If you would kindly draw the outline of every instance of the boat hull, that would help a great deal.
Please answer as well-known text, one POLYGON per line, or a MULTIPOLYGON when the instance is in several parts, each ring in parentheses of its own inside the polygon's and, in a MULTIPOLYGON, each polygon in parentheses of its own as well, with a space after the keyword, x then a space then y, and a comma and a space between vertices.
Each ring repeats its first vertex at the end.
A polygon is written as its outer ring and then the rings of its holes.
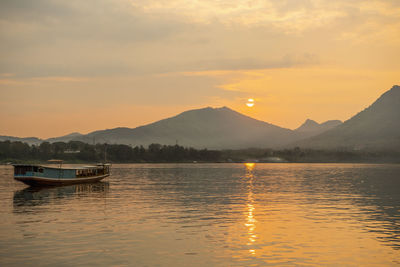
POLYGON ((52 178, 33 176, 15 176, 14 179, 18 181, 22 182, 28 185, 34 186, 45 185, 51 186, 52 185, 66 185, 84 183, 90 183, 99 181, 109 176, 109 174, 104 174, 104 175, 89 177, 71 178, 67 179, 65 178, 61 179, 57 178, 52 178))

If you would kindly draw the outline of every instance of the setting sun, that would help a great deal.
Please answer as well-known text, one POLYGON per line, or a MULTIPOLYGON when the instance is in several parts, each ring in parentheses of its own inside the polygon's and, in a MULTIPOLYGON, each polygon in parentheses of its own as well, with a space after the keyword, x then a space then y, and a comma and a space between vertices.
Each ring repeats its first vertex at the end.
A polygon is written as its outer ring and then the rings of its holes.
POLYGON ((246 101, 249 101, 245 104, 249 107, 253 107, 254 105, 254 99, 250 98, 246 101))

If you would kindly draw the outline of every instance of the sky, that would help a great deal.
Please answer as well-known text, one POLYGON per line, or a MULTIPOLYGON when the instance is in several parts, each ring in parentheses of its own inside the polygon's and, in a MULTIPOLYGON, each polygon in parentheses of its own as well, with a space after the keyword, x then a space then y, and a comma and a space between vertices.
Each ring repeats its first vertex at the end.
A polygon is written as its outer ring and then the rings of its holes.
POLYGON ((67 1, 45 0, 1 0, 0 5, 0 134, 23 137, 33 136, 44 138, 59 136, 73 132, 88 133, 95 130, 123 127, 135 127, 169 117, 190 109, 227 106, 251 117, 291 129, 299 127, 307 118, 322 122, 333 119, 346 120, 368 106, 396 83, 400 85, 400 1, 396 0, 191 0, 71 0, 67 1), (249 108, 246 104, 248 98, 254 99, 254 106, 249 108))

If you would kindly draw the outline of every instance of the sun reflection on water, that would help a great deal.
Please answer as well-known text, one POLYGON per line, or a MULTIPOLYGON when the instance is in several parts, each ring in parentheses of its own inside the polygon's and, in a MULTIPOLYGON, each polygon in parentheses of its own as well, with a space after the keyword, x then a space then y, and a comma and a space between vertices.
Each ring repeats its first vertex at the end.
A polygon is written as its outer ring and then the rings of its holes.
POLYGON ((256 220, 254 215, 255 209, 254 203, 253 188, 254 173, 255 163, 245 163, 246 171, 246 179, 248 182, 248 186, 247 209, 247 216, 245 226, 247 227, 247 231, 248 239, 247 245, 249 248, 249 252, 251 255, 255 255, 256 251, 254 246, 257 239, 257 234, 255 233, 257 220, 256 220))

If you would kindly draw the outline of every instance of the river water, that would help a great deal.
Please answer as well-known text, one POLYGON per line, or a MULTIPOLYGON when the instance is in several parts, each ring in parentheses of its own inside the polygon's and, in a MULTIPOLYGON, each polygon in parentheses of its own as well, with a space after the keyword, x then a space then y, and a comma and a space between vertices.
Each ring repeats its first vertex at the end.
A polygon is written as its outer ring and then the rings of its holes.
POLYGON ((13 180, 12 167, 0 165, 0 266, 73 266, 77 265, 126 266, 309 266, 333 265, 338 266, 387 266, 400 265, 400 165, 340 164, 249 164, 147 164, 113 165, 111 176, 99 183, 49 188, 31 188, 13 180))

